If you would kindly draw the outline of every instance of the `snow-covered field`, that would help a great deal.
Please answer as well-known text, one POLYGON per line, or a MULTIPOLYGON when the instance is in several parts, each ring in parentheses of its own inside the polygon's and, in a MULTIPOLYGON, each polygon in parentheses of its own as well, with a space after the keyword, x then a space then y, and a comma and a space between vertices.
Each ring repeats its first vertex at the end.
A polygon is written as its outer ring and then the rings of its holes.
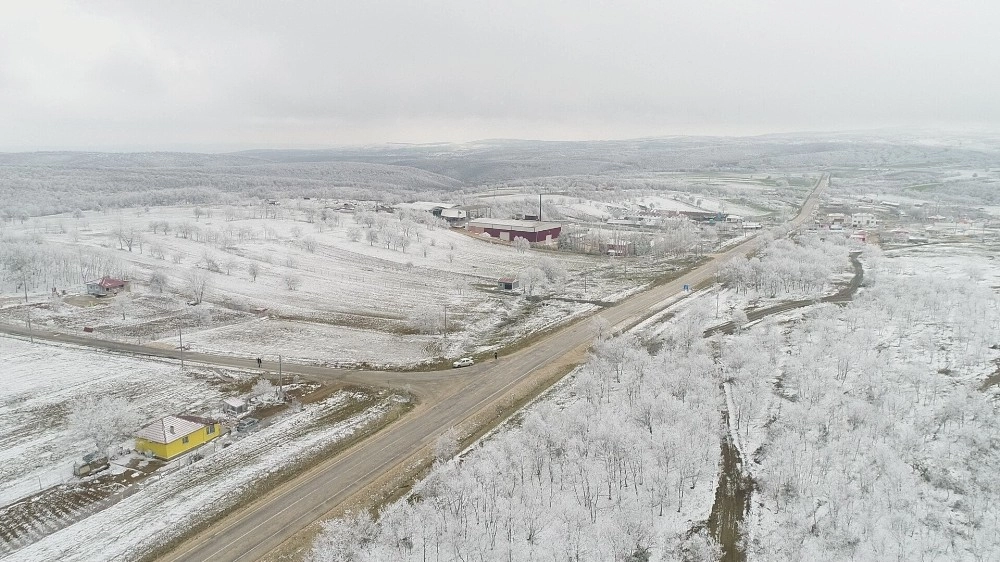
MULTIPOLYGON (((382 213, 370 230, 356 215, 324 209, 315 201, 285 202, 289 207, 270 208, 262 219, 255 207, 204 208, 196 220, 192 207, 154 208, 148 211, 96 213, 39 218, 7 228, 7 233, 39 241, 46 263, 33 273, 32 318, 36 325, 82 333, 84 327, 93 327, 95 335, 129 341, 172 340, 181 325, 192 343, 220 351, 284 354, 320 361, 410 364, 481 348, 488 339, 493 347, 511 340, 495 341, 497 329, 511 318, 532 319, 522 311, 532 307, 523 296, 496 291, 496 280, 547 262, 560 272, 557 280, 544 282, 542 292, 592 300, 610 300, 645 281, 623 275, 601 257, 537 250, 520 252, 507 245, 486 242, 452 229, 434 227, 382 213), (133 278, 132 293, 99 300, 73 296, 83 291, 82 282, 108 274, 133 278), (272 338, 299 321, 306 339, 343 339, 335 347, 300 344, 292 339, 272 338), (193 277, 204 276, 204 303, 192 308, 185 303, 193 298, 193 277), (358 347, 351 342, 373 340, 382 344, 377 356, 358 347), (443 329, 445 313, 449 320, 447 346, 430 345, 443 329), (256 331, 260 315, 282 321, 269 330, 256 331), (63 297, 37 291, 46 287, 69 293, 63 297), (130 232, 132 249, 117 235, 124 230, 130 232)), ((25 325, 28 313, 13 293, 3 300, 0 321, 25 325)), ((567 310, 554 311, 550 321, 567 316, 567 310)))
POLYGON ((15 552, 12 558, 17 560, 47 562, 52 560, 83 561, 133 559, 173 539, 179 534, 209 522, 236 503, 266 492, 265 486, 269 477, 348 437, 387 413, 398 399, 390 394, 378 397, 341 391, 322 402, 305 406, 302 411, 288 415, 227 447, 210 447, 204 459, 178 468, 173 472, 142 482, 142 490, 81 521, 47 536, 15 552), (369 404, 363 412, 332 423, 323 423, 322 418, 332 415, 349 404, 359 401, 369 404))
MULTIPOLYGON (((398 335, 363 329, 306 322, 293 322, 274 319, 263 318, 194 332, 185 337, 185 344, 195 351, 263 358, 268 361, 276 360, 278 354, 287 360, 322 363, 332 366, 348 366, 362 363, 380 365, 387 363, 387 356, 399 364, 416 364, 426 360, 441 344, 441 336, 424 334, 398 335)), ((159 341, 164 345, 176 345, 176 337, 159 341)))
POLYGON ((94 445, 67 430, 66 418, 75 405, 88 396, 106 396, 121 397, 131 402, 148 422, 165 415, 186 412, 210 412, 220 408, 226 384, 250 376, 236 371, 219 371, 201 368, 180 369, 177 363, 95 352, 70 346, 36 343, 0 336, 0 354, 3 358, 3 383, 0 392, 0 506, 24 496, 72 478, 72 463, 93 449, 94 445))

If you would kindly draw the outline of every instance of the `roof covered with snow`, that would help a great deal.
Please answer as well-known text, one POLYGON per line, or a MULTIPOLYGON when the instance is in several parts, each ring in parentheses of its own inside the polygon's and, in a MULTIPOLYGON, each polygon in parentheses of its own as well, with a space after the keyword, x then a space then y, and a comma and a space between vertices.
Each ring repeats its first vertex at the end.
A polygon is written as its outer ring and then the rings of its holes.
POLYGON ((106 276, 99 280, 92 281, 87 284, 90 285, 98 285, 106 289, 121 288, 125 286, 126 282, 122 280, 106 276))
POLYGON ((207 425, 205 420, 188 416, 183 417, 168 415, 136 432, 135 437, 158 443, 167 444, 199 430, 207 425))
POLYGON ((408 209, 416 211, 423 211, 430 212, 436 209, 447 209, 456 207, 459 205, 453 203, 429 202, 425 201, 418 201, 410 203, 403 203, 396 205, 396 208, 403 209, 408 209))
POLYGON ((503 230, 511 230, 531 232, 560 228, 561 224, 553 222, 532 221, 509 219, 479 219, 468 222, 470 227, 487 228, 503 230))

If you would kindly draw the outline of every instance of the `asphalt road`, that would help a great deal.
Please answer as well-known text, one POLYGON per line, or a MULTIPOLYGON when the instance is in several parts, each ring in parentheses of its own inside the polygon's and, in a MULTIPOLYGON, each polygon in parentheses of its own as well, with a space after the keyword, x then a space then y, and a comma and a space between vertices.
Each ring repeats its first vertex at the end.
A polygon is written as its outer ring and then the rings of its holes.
MULTIPOLYGON (((487 361, 467 368, 433 372, 391 372, 351 371, 285 363, 284 371, 323 380, 331 380, 405 388, 418 397, 419 406, 398 421, 341 454, 318 465, 237 514, 222 519, 162 558, 169 561, 255 561, 281 545, 284 541, 354 495, 383 474, 406 461, 431 444, 446 430, 478 415, 491 412, 508 397, 515 386, 548 365, 580 361, 596 336, 593 322, 577 321, 498 361, 487 361)), ((692 287, 713 278, 727 260, 754 250, 759 243, 755 237, 711 257, 705 264, 675 280, 638 294, 591 316, 603 319, 614 330, 624 330, 664 309, 686 284, 692 287)), ((179 350, 110 342, 72 335, 35 332, 35 337, 115 351, 179 359, 179 350)), ((252 370, 256 368, 256 360, 185 352, 185 361, 252 370)), ((829 178, 825 174, 790 224, 794 227, 809 219, 829 178)), ((23 328, 3 325, 0 331, 25 335, 23 328)), ((264 365, 269 370, 275 370, 275 365, 264 365)))

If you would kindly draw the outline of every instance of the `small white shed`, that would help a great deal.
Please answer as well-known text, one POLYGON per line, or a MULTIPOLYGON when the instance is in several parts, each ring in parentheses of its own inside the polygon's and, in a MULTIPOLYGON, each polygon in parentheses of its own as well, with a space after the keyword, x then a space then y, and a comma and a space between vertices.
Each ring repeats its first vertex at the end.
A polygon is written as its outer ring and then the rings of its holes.
POLYGON ((246 413, 248 410, 246 402, 238 398, 231 397, 223 399, 223 409, 225 413, 232 415, 240 415, 246 413))

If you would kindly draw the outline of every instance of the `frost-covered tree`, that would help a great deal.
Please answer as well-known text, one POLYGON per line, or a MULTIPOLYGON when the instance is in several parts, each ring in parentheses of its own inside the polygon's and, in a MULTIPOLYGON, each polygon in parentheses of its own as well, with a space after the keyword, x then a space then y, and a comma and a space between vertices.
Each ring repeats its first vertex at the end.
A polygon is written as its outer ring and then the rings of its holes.
POLYGON ((266 379, 260 378, 254 385, 251 390, 250 395, 255 398, 270 399, 276 397, 276 389, 272 383, 266 379))
POLYGON ((106 453, 109 447, 138 429, 141 423, 141 417, 130 400, 116 396, 87 396, 72 405, 67 421, 70 431, 91 445, 100 453, 106 453))
POLYGON ((518 236, 513 239, 512 245, 519 253, 523 253, 530 249, 530 242, 526 238, 518 236))
POLYGON ((153 270, 149 275, 147 283, 150 288, 157 293, 161 293, 170 286, 167 275, 163 271, 157 270, 153 270))
POLYGON ((531 266, 521 271, 518 276, 521 286, 528 296, 533 295, 538 291, 542 290, 546 282, 546 274, 538 267, 531 266))
POLYGON ((212 287, 212 278, 210 273, 204 269, 196 268, 190 268, 186 278, 188 291, 191 297, 196 304, 202 304, 206 294, 212 287))
MULTIPOLYGON (((637 560, 669 559, 654 531, 661 517, 669 517, 684 506, 684 494, 714 495, 713 479, 718 458, 720 395, 710 347, 702 343, 683 351, 665 348, 660 356, 650 357, 633 337, 605 342, 573 378, 558 406, 547 400, 527 410, 516 426, 497 433, 464 456, 461 463, 439 461, 410 497, 384 509, 378 522, 358 524, 352 516, 329 523, 314 546, 313 560, 401 561, 518 560, 637 560)), ((451 457, 454 447, 450 438, 434 447, 437 460, 451 457)), ((719 552, 709 541, 686 549, 704 553, 719 552)))

